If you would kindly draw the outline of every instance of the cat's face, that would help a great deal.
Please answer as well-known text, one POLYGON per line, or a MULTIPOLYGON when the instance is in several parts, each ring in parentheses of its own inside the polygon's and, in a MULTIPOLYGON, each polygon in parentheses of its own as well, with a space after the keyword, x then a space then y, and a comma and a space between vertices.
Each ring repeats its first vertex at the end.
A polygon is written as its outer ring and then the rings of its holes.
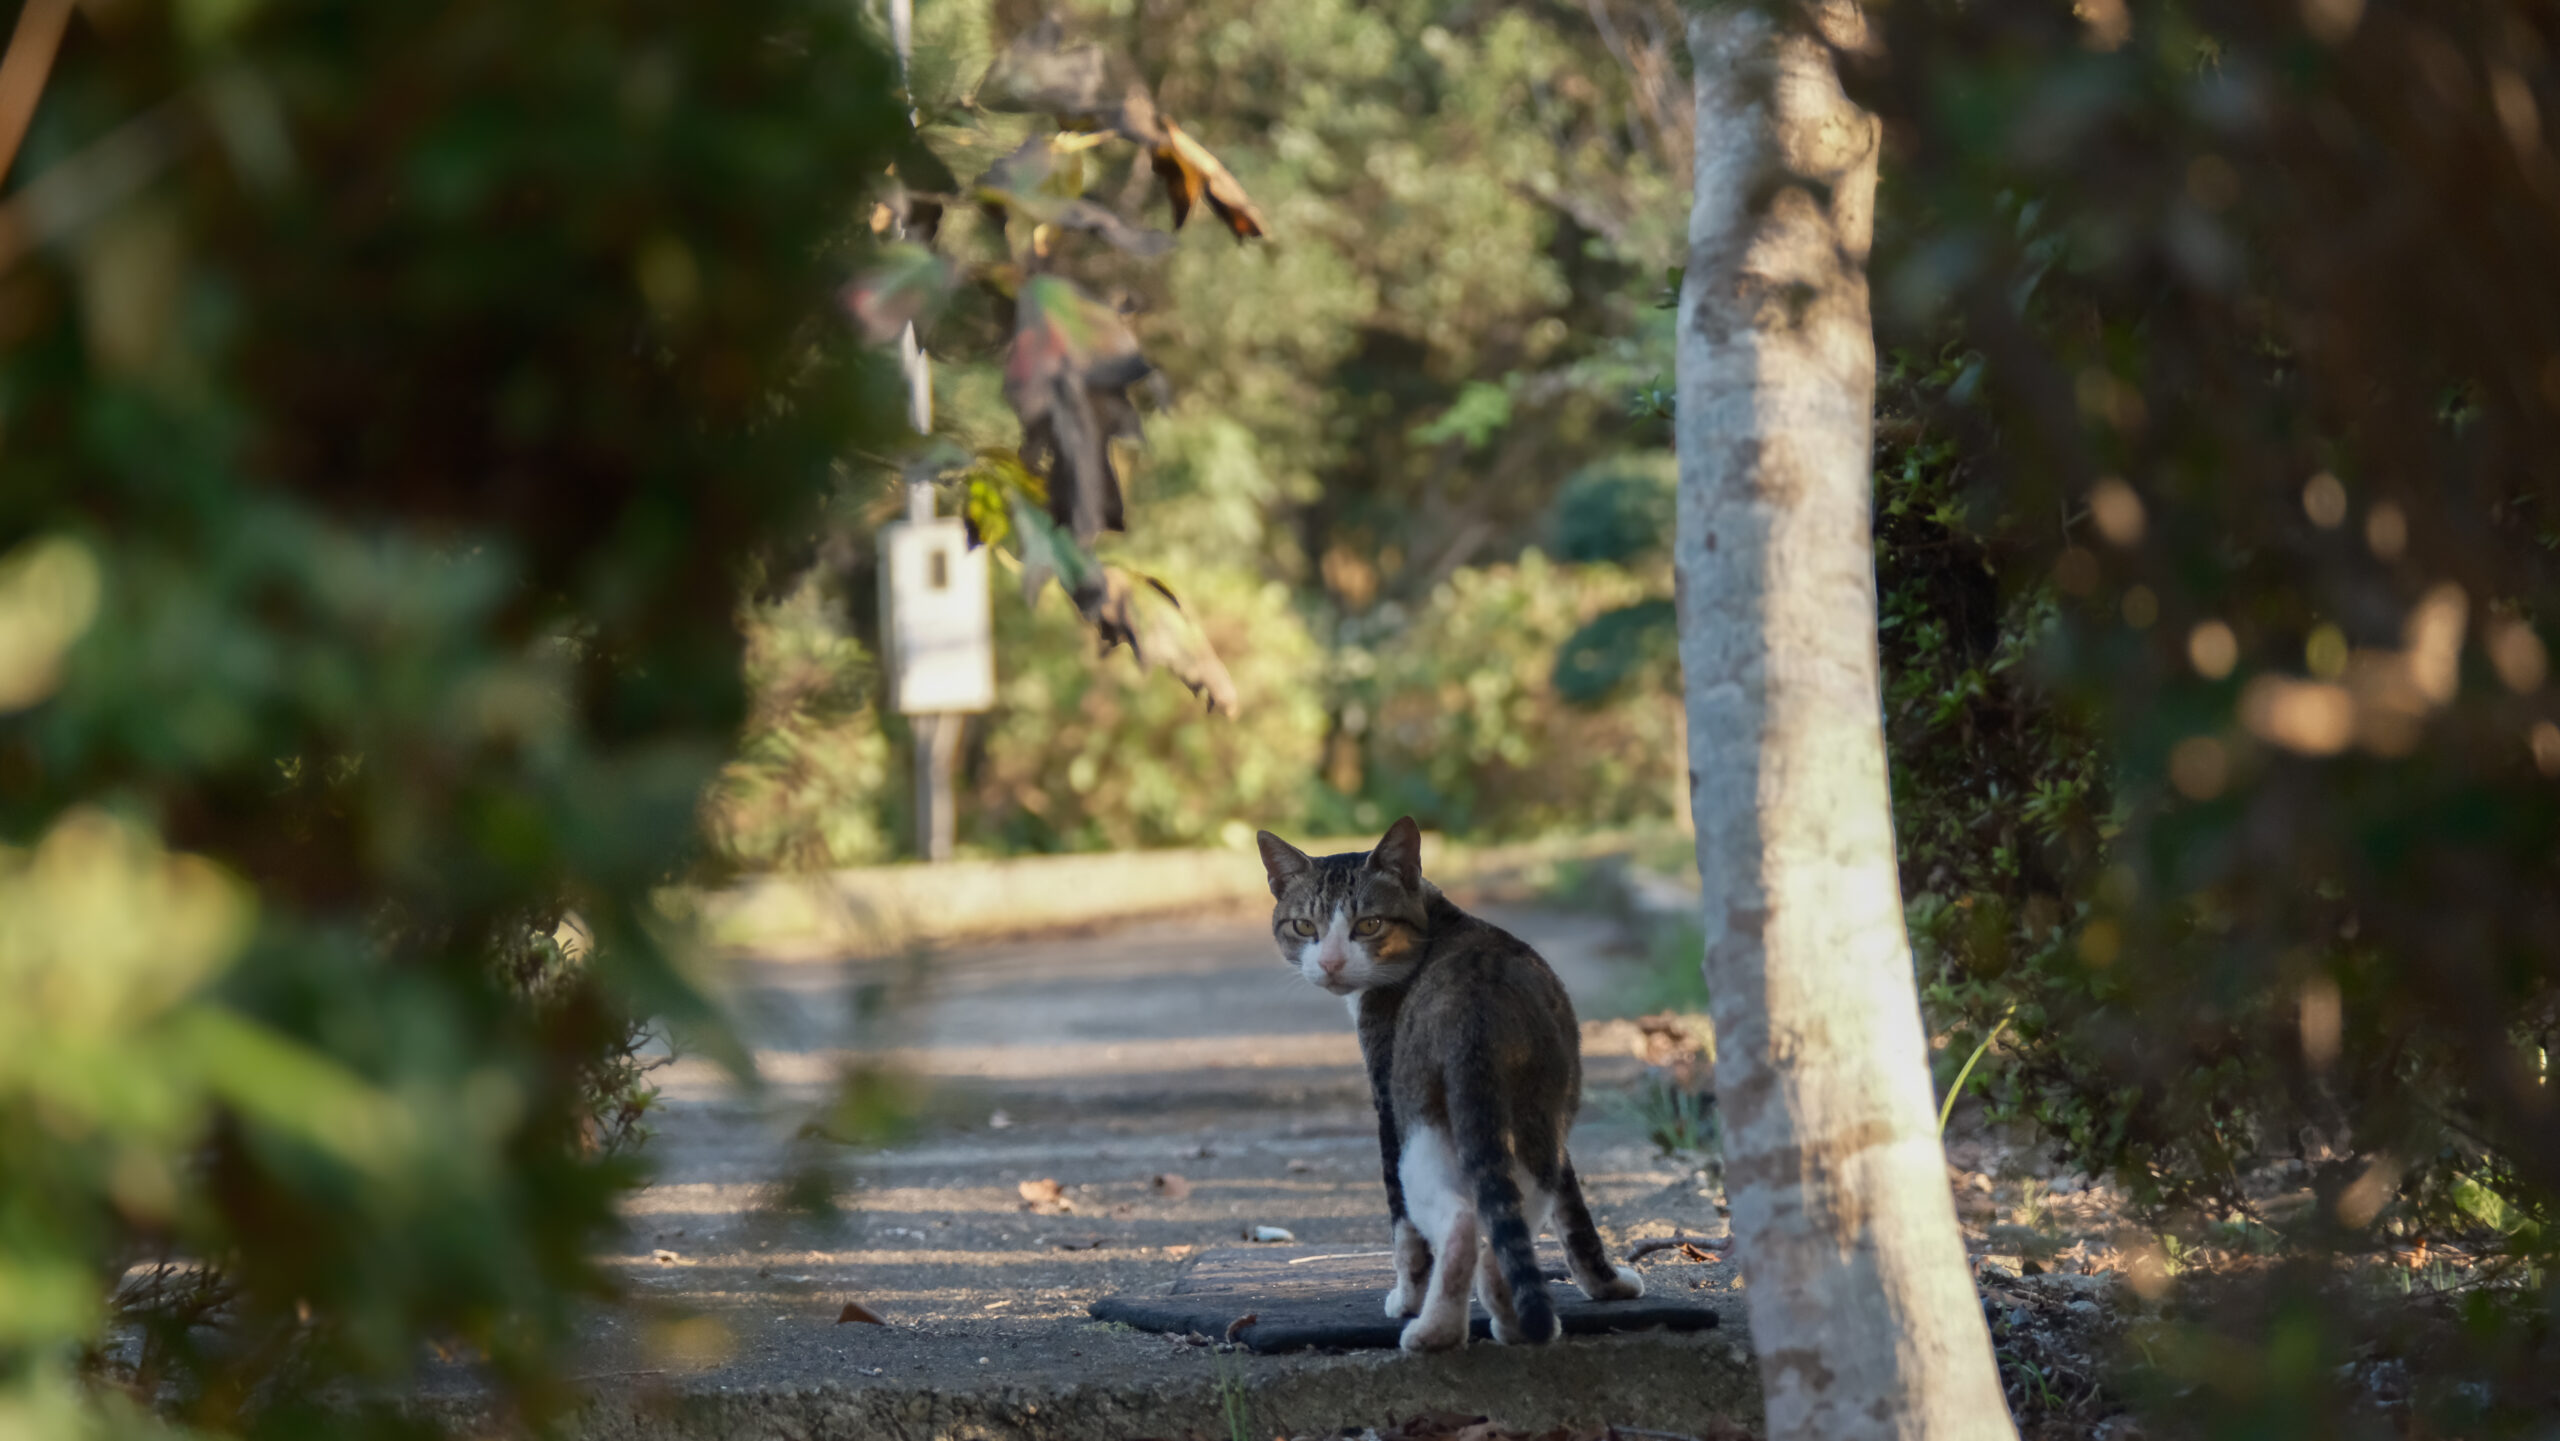
POLYGON ((1312 858, 1267 831, 1257 836, 1275 900, 1273 935, 1283 958, 1312 983, 1337 996, 1404 982, 1422 957, 1426 910, 1419 869, 1419 831, 1410 817, 1398 820, 1374 851, 1312 858))

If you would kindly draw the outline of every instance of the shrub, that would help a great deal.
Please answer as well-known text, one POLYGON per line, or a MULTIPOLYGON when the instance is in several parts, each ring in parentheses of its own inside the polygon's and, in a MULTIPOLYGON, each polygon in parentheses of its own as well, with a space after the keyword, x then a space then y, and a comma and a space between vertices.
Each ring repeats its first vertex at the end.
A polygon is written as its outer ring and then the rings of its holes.
POLYGON ((407 1378, 430 1340, 482 1361, 508 1400, 541 1419, 563 1404, 573 1320, 607 1285, 592 1258, 637 1170, 625 1151, 647 1109, 630 1059, 634 1022, 659 1015, 742 1063, 673 956, 649 898, 687 864, 701 794, 742 720, 734 604, 757 553, 814 516, 832 466, 884 413, 878 388, 822 321, 850 264, 846 240, 903 124, 886 60, 836 4, 596 7, 535 3, 489 10, 399 4, 122 7, 71 37, 17 168, 95 209, 48 212, 0 286, 0 979, 0 1431, 151 1430, 119 1391, 83 1385, 77 1362, 150 1361, 135 1387, 193 1435, 404 1432, 345 1398, 407 1378), (207 1282, 116 1291, 128 1264, 158 1257, 207 1282), (573 906, 597 942, 574 966, 544 937, 573 906))

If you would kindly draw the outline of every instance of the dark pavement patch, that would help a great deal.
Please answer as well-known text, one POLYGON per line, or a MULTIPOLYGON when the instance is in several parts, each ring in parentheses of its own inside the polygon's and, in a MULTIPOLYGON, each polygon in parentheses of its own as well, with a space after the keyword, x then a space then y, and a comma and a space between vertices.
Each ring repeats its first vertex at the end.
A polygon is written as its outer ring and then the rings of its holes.
MULTIPOLYGON (((1405 1322, 1383 1315, 1382 1301, 1393 1280, 1391 1251, 1303 1245, 1220 1248, 1202 1253, 1179 1275, 1167 1295, 1107 1295, 1087 1308, 1094 1318, 1149 1331, 1235 1341, 1260 1354, 1313 1349, 1390 1349, 1396 1347, 1405 1322)), ((1651 1330, 1698 1331, 1718 1325, 1717 1312, 1698 1302, 1653 1296, 1605 1303, 1586 1300, 1571 1284, 1560 1252, 1549 1246, 1541 1251, 1566 1335, 1598 1335, 1651 1330)), ((1490 1337, 1490 1320, 1479 1305, 1472 1316, 1472 1338, 1482 1341, 1490 1337)))

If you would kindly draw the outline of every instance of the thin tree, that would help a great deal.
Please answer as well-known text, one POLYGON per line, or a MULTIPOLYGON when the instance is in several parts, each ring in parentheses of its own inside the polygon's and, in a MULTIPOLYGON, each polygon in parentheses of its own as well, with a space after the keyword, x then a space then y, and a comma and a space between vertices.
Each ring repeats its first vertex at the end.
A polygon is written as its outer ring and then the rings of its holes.
POLYGON ((1700 873, 1731 1211, 1773 1441, 2014 1436, 1946 1183, 1898 881, 1882 729, 1870 515, 1874 351, 1866 276, 1881 127, 1842 92, 1832 52, 1862 45, 1865 19, 1851 0, 1716 4, 1690 21, 1697 104, 1694 199, 1678 336, 1677 608, 1700 873))

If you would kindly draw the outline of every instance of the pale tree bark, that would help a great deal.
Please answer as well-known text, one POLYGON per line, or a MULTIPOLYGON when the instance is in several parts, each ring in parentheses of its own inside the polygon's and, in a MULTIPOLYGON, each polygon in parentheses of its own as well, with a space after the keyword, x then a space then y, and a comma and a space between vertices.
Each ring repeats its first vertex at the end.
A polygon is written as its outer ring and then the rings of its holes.
POLYGON ((1696 186, 1678 340, 1678 618, 1725 1153, 1725 1174, 1772 1441, 2014 1436, 1961 1243, 1940 1146, 1898 882, 1882 730, 1870 513, 1874 352, 1866 278, 1880 126, 1844 96, 1825 37, 1850 49, 1863 41, 1863 20, 1848 0, 1724 0, 1692 18, 1689 38, 1697 81, 1696 186))

